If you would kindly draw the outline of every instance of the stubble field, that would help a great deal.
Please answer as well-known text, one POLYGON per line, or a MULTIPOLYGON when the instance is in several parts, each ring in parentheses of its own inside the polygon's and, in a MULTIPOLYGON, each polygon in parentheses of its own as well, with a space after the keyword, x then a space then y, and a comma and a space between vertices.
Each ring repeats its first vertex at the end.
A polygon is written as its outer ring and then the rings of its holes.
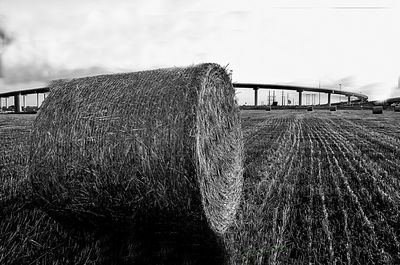
MULTIPOLYGON (((242 127, 245 138, 245 179, 242 200, 235 222, 224 237, 231 264, 400 264, 400 114, 387 111, 382 115, 372 115, 370 111, 342 111, 332 112, 321 110, 310 112, 294 111, 242 111, 242 127)), ((29 130, 35 116, 0 115, 0 219, 0 264, 96 264, 99 250, 98 242, 87 240, 83 242, 65 232, 63 228, 50 218, 27 203, 29 195, 25 190, 26 163, 29 151, 29 130)))

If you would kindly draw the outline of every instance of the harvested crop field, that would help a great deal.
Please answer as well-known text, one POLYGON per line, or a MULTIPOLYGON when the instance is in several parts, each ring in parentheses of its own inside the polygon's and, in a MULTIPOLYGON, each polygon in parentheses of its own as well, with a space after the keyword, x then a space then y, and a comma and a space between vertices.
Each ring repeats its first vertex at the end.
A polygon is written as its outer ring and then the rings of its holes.
MULTIPOLYGON (((283 111, 242 111, 242 128, 245 139, 245 156, 244 190, 235 223, 229 228, 224 237, 230 264, 396 264, 400 262, 400 114, 388 111, 378 115, 372 115, 370 111, 317 110, 310 112, 303 110, 283 111)), ((0 264, 98 264, 99 243, 89 239, 81 240, 79 235, 70 235, 52 219, 29 203, 29 191, 23 192, 24 184, 25 164, 29 151, 27 136, 34 116, 0 115, 0 171, 1 175, 0 264)))

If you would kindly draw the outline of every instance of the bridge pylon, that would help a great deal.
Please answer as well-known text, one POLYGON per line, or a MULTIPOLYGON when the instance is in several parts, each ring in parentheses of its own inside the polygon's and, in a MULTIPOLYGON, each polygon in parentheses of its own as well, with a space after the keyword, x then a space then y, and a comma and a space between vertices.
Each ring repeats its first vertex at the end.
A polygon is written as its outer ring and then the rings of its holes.
POLYGON ((328 106, 331 106, 331 93, 330 92, 326 94, 328 94, 328 106))
POLYGON ((302 92, 305 91, 300 89, 296 91, 299 93, 299 106, 303 105, 302 104, 302 92))
POLYGON ((254 89, 253 87, 254 93, 254 106, 257 106, 258 104, 258 89, 260 88, 256 87, 254 89))

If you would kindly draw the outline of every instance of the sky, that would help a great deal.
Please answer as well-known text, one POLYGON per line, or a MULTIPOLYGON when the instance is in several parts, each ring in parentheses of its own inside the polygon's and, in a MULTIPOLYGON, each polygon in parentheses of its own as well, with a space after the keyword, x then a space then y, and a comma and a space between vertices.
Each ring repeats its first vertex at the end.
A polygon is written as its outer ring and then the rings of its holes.
MULTIPOLYGON (((45 85, 51 79, 151 69, 163 67, 182 66, 206 62, 214 62, 233 70, 233 82, 243 82, 289 84, 338 88, 342 83, 342 89, 367 94, 373 101, 400 95, 399 81, 400 73, 400 6, 396 0, 273 0, 269 1, 199 0, 45 0, 0 0, 0 27, 13 39, 2 51, 4 73, 5 77, 0 87, 0 92, 45 85)), ((254 92, 241 89, 236 93, 240 104, 252 104, 254 92)), ((260 101, 266 101, 267 90, 259 94, 260 101)), ((289 92, 289 98, 296 100, 295 92, 289 92)))

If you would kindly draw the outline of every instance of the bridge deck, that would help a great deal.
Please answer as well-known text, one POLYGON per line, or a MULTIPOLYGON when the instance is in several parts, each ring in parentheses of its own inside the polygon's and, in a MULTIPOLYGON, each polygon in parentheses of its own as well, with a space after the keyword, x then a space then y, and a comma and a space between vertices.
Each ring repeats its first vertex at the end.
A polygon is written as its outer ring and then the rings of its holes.
POLYGON ((266 84, 246 83, 233 83, 234 88, 242 88, 263 89, 271 89, 288 90, 292 90, 300 92, 307 91, 314 92, 327 93, 343 95, 349 96, 356 97, 363 100, 367 100, 368 96, 358 93, 340 90, 325 88, 306 87, 300 86, 287 85, 271 84, 266 84))
MULTIPOLYGON (((324 88, 306 87, 290 85, 268 84, 246 83, 233 83, 234 88, 247 88, 254 89, 255 95, 255 105, 257 105, 258 97, 257 89, 270 89, 289 90, 293 90, 299 92, 299 105, 302 105, 302 92, 307 91, 313 92, 328 93, 328 105, 331 105, 331 94, 335 94, 344 95, 348 97, 348 103, 350 104, 351 100, 350 97, 357 97, 359 100, 364 101, 369 100, 367 96, 362 94, 353 92, 324 88)), ((0 93, 0 98, 7 97, 14 97, 16 108, 15 112, 21 112, 20 96, 25 95, 32 94, 45 93, 50 92, 50 87, 42 87, 40 88, 34 88, 16 91, 12 91, 3 93, 0 93)), ((0 104, 1 107, 1 101, 0 104)), ((38 105, 39 108, 39 102, 38 105)))
POLYGON ((45 93, 50 92, 50 89, 47 87, 43 87, 41 88, 34 88, 22 90, 6 92, 2 93, 0 93, 0 97, 9 97, 21 95, 35 94, 38 93, 45 93))
MULTIPOLYGON (((362 94, 353 92, 336 90, 337 89, 322 88, 308 87, 288 85, 270 84, 245 83, 244 83, 233 83, 234 88, 249 88, 256 89, 254 88, 263 89, 275 89, 288 90, 301 91, 301 92, 305 91, 325 93, 338 94, 356 97, 360 99, 367 100, 368 98, 367 96, 362 94)), ((0 97, 10 97, 18 95, 24 95, 40 93, 46 93, 51 90, 47 87, 43 87, 39 88, 35 88, 16 91, 12 91, 3 93, 0 93, 0 97)))

